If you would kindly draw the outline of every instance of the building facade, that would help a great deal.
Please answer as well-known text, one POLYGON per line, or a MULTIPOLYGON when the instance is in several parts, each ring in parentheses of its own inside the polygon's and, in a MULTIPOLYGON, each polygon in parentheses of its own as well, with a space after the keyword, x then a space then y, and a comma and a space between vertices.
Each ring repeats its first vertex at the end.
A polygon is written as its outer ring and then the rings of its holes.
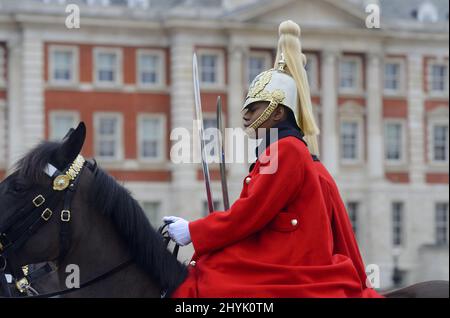
MULTIPOLYGON (((448 218, 449 119, 448 6, 447 1, 275 0, 173 0, 169 1, 143 0, 26 0, 22 1, 0 0, 0 177, 5 176, 12 165, 21 155, 42 139, 57 140, 81 119, 89 130, 83 152, 86 157, 95 157, 103 168, 126 185, 141 203, 153 224, 159 224, 163 215, 176 215, 192 220, 205 215, 206 199, 200 164, 174 164, 171 160, 171 131, 181 126, 192 131, 194 112, 194 96, 192 84, 192 53, 198 55, 205 126, 215 126, 216 98, 221 95, 226 127, 241 127, 240 109, 250 81, 256 74, 272 66, 277 42, 277 27, 282 20, 291 19, 300 24, 302 46, 307 58, 307 69, 315 114, 320 126, 321 159, 336 179, 349 212, 365 263, 379 265, 382 289, 391 287, 394 267, 401 272, 404 285, 434 279, 449 279, 448 218), (380 28, 367 28, 368 4, 376 4, 381 10, 380 28), (77 4, 80 11, 80 28, 67 28, 66 20, 72 11, 66 7, 70 3, 77 4)), ((231 201, 237 198, 248 169, 247 164, 228 164, 228 176, 231 201)), ((222 207, 218 166, 211 165, 213 193, 217 209, 222 207)), ((181 259, 189 259, 193 247, 183 248, 181 259)))

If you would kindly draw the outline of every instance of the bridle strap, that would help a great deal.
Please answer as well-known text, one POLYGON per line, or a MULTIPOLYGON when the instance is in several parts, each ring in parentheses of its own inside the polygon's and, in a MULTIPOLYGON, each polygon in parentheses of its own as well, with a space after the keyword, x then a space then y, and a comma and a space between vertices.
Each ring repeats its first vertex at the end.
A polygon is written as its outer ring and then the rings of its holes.
MULTIPOLYGON (((61 211, 60 218, 60 249, 58 259, 59 263, 64 259, 68 252, 70 248, 71 231, 70 227, 71 213, 71 209, 72 201, 75 195, 76 190, 79 183, 80 177, 77 177, 74 181, 68 188, 66 191, 64 198, 63 210, 61 211)), ((84 165, 80 173, 84 169, 84 165)))

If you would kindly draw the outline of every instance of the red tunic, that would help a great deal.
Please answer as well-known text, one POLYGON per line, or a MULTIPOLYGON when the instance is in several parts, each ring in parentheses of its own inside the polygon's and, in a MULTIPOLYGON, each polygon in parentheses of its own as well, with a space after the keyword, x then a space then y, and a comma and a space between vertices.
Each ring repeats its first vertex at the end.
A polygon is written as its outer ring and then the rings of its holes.
POLYGON ((350 258, 339 254, 333 254, 333 234, 316 167, 305 144, 297 138, 290 136, 273 143, 257 161, 251 172, 244 180, 240 198, 226 211, 216 211, 201 219, 189 223, 191 238, 196 253, 192 259, 196 262, 195 266, 189 266, 189 276, 171 297, 362 297, 363 293, 359 275, 350 258), (277 169, 271 174, 264 170, 277 164, 277 169))
POLYGON ((337 186, 333 178, 322 163, 319 161, 315 161, 316 170, 318 172, 323 194, 331 225, 333 236, 333 254, 341 254, 351 259, 354 266, 358 273, 363 294, 364 297, 383 297, 371 288, 368 288, 366 284, 367 277, 364 264, 358 246, 345 206, 342 200, 337 186))

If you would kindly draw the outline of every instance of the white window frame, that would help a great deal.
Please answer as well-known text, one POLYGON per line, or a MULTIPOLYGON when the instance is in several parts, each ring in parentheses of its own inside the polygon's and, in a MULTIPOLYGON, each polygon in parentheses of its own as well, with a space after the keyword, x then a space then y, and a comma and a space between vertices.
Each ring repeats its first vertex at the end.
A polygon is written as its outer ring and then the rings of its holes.
MULTIPOLYGON (((307 65, 311 62, 309 61, 315 61, 312 63, 313 67, 314 68, 311 68, 312 73, 310 73, 311 81, 309 82, 309 86, 312 93, 317 93, 319 90, 319 63, 317 54, 312 53, 308 53, 304 55, 306 55, 307 65)), ((306 72, 306 67, 305 70, 306 72)))
POLYGON ((263 58, 264 60, 264 64, 263 71, 267 70, 271 68, 272 55, 268 52, 258 51, 250 51, 249 55, 248 56, 247 61, 246 76, 248 84, 250 85, 251 81, 255 78, 250 79, 250 59, 253 58, 263 58))
POLYGON ((223 50, 219 49, 198 49, 197 52, 198 56, 199 78, 201 89, 221 89, 225 88, 225 64, 224 66, 225 59, 223 50), (201 57, 204 55, 216 55, 218 64, 217 69, 217 77, 216 75, 217 80, 215 83, 203 82, 201 76, 201 57))
MULTIPOLYGON (((429 163, 433 166, 440 167, 448 167, 449 163, 449 140, 447 140, 447 146, 446 144, 447 149, 446 154, 447 152, 447 157, 445 161, 438 161, 434 159, 434 127, 438 125, 445 125, 449 126, 448 114, 447 113, 447 118, 443 117, 439 118, 440 117, 433 117, 428 119, 428 159, 429 163)), ((447 139, 450 139, 450 135, 449 138, 447 139)))
POLYGON ((363 160, 362 161, 364 151, 363 146, 364 148, 364 131, 363 126, 364 122, 363 118, 357 117, 350 117, 345 116, 340 119, 339 126, 339 157, 341 164, 346 165, 352 165, 361 164, 363 160), (357 124, 357 151, 356 153, 357 157, 353 159, 343 158, 343 150, 341 128, 342 130, 342 124, 346 122, 355 123, 357 124))
POLYGON ((448 96, 449 88, 449 64, 448 60, 440 59, 431 59, 433 60, 428 60, 427 71, 427 79, 428 91, 430 95, 434 96, 443 97, 448 96), (447 70, 447 77, 445 81, 444 82, 444 86, 445 86, 443 91, 433 90, 432 83, 432 67, 436 65, 442 65, 446 66, 447 70))
POLYGON ((137 127, 138 145, 137 150, 138 148, 138 159, 143 162, 150 163, 162 162, 165 161, 167 148, 166 146, 167 140, 166 133, 167 135, 166 120, 166 115, 161 113, 139 113, 137 119, 138 123, 137 127), (142 128, 142 121, 146 119, 156 119, 160 120, 161 124, 161 132, 160 130, 161 137, 159 150, 158 157, 152 158, 142 156, 142 143, 144 139, 142 128))
POLYGON ((362 94, 363 89, 362 88, 363 81, 362 58, 358 56, 347 55, 343 55, 339 60, 338 71, 338 83, 339 93, 344 94, 362 94), (355 78, 356 87, 349 88, 345 88, 341 87, 341 63, 346 61, 352 61, 356 62, 356 80, 355 78))
POLYGON ((6 62, 6 51, 4 47, 0 46, 0 87, 2 87, 2 88, 6 86, 6 71, 7 67, 6 62))
POLYGON ((49 61, 48 66, 48 72, 49 84, 55 86, 69 86, 77 84, 79 81, 79 49, 77 46, 61 45, 49 45, 48 50, 48 57, 49 61), (54 78, 55 62, 53 56, 55 52, 68 52, 72 53, 73 60, 71 72, 72 76, 71 75, 71 80, 68 81, 54 78))
POLYGON ((149 89, 156 88, 160 89, 166 87, 166 74, 165 67, 166 63, 165 58, 165 53, 163 50, 153 49, 138 49, 136 52, 136 82, 138 87, 142 89, 149 89), (154 83, 143 83, 141 79, 140 72, 141 68, 140 59, 142 55, 148 55, 157 56, 159 62, 156 69, 158 81, 154 83))
POLYGON ((60 141, 56 137, 54 133, 54 128, 57 115, 58 116, 65 115, 69 115, 73 117, 73 123, 72 127, 75 129, 80 120, 80 116, 79 112, 75 111, 56 110, 54 111, 50 111, 49 114, 49 140, 53 140, 60 141))
POLYGON ((116 87, 120 86, 123 82, 123 52, 121 48, 99 47, 94 47, 93 52, 94 57, 93 60, 94 63, 93 68, 93 73, 94 84, 98 87, 116 87), (117 56, 115 72, 116 70, 115 82, 105 82, 99 81, 98 76, 98 55, 102 53, 113 53, 117 56))
POLYGON ((402 58, 398 58, 388 57, 384 59, 383 68, 383 87, 384 95, 391 96, 404 96, 406 91, 406 75, 405 60, 402 58), (385 66, 388 64, 398 64, 399 66, 399 72, 400 72, 398 80, 399 81, 398 85, 398 89, 394 89, 386 88, 385 85, 385 76, 386 78, 385 66))
POLYGON ((124 133, 123 126, 123 114, 118 112, 95 112, 93 116, 94 116, 94 151, 95 157, 99 159, 99 161, 108 162, 115 162, 122 161, 124 157, 124 153, 123 134, 124 133), (101 156, 98 152, 98 143, 99 139, 98 132, 101 118, 116 118, 118 123, 118 138, 117 149, 116 153, 114 157, 105 157, 101 156))
POLYGON ((407 139, 406 132, 407 134, 406 125, 406 121, 402 119, 399 119, 389 118, 384 120, 384 129, 383 133, 384 145, 383 151, 384 153, 384 158, 385 164, 390 165, 396 166, 406 164, 406 153, 407 149, 406 145, 407 143, 407 139), (386 158, 386 150, 387 142, 386 129, 389 124, 399 124, 401 128, 401 141, 400 158, 398 159, 390 159, 386 158))

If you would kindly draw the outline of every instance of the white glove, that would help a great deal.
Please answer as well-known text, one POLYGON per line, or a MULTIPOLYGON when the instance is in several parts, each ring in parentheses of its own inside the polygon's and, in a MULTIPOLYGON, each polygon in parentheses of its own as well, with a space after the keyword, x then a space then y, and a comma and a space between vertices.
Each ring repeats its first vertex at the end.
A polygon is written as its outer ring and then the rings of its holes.
POLYGON ((183 246, 187 245, 187 244, 191 243, 191 239, 189 229, 189 222, 182 218, 173 216, 163 217, 163 222, 170 225, 168 227, 168 232, 170 236, 178 245, 183 246))

